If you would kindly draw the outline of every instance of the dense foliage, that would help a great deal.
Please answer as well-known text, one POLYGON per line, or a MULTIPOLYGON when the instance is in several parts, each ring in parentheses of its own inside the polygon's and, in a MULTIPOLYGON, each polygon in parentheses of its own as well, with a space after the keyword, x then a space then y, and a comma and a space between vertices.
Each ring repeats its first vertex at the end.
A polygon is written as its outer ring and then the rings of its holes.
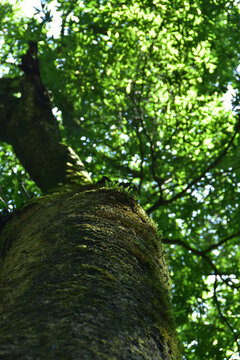
MULTIPOLYGON (((26 18, 7 2, 0 5, 1 75, 11 77, 21 74, 19 67, 20 57, 27 50, 29 40, 38 41, 42 76, 45 84, 51 93, 54 110, 58 118, 64 142, 68 143, 80 156, 95 181, 104 174, 112 179, 123 179, 134 183, 138 186, 140 203, 154 219, 162 233, 169 260, 173 284, 173 298, 176 320, 186 359, 238 359, 240 355, 239 332, 239 248, 240 152, 239 83, 238 66, 240 50, 240 9, 237 1, 213 0, 184 1, 156 0, 109 0, 60 0, 56 2, 42 1, 41 8, 37 9, 34 17, 26 18), (222 98, 230 84, 234 89, 233 111, 226 111, 222 98), (62 17, 59 31, 52 33, 52 27, 58 16, 62 17), (51 12, 49 6, 54 5, 57 11, 51 12)), ((0 197, 2 207, 18 207, 30 197, 40 193, 15 157, 9 145, 2 143, 0 149, 1 164, 0 197)))

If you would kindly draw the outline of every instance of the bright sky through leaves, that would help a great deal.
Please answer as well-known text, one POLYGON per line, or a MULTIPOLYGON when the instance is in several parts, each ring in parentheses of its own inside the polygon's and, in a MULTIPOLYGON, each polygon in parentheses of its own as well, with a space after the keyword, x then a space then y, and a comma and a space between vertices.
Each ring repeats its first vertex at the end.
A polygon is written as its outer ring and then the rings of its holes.
MULTIPOLYGON (((51 36, 58 37, 60 32, 61 22, 61 17, 59 17, 59 13, 55 10, 57 2, 58 1, 54 0, 51 4, 48 5, 49 10, 50 10, 53 17, 53 20, 50 25, 49 28, 48 36, 51 36)), ((24 16, 29 17, 38 16, 34 13, 36 12, 35 8, 41 9, 41 0, 21 0, 20 3, 23 13, 24 16)), ((223 96, 223 102, 226 109, 226 110, 230 110, 232 108, 231 101, 233 94, 234 96, 234 91, 231 85, 230 86, 229 84, 227 93, 223 96)), ((15 5, 16 1, 14 0, 10 0, 9 2, 15 5)), ((18 3, 19 1, 16 2, 18 3)))
MULTIPOLYGON (((39 55, 43 82, 52 94, 52 104, 60 113, 62 137, 84 160, 95 181, 105 175, 117 180, 131 181, 141 187, 140 198, 141 204, 153 218, 162 232, 174 284, 173 292, 181 341, 187 349, 186 359, 194 360, 207 358, 213 360, 237 359, 235 355, 239 350, 236 339, 237 317, 240 313, 236 282, 239 277, 239 267, 240 142, 240 127, 238 109, 240 95, 240 80, 237 72, 240 50, 240 14, 235 2, 230 0, 213 1, 205 0, 197 2, 176 0, 173 7, 170 0, 143 1, 139 0, 124 1, 102 0, 100 8, 97 0, 86 0, 82 2, 71 0, 59 0, 61 20, 53 10, 53 20, 50 24, 45 16, 44 27, 30 19, 24 28, 10 9, 1 38, 1 51, 2 67, 10 69, 9 74, 14 77, 21 75, 18 65, 32 35, 39 41, 39 55), (231 97, 235 94, 234 113, 225 110, 231 110, 231 97), (63 22, 64 28, 64 38, 57 38, 63 22)), ((14 205, 12 185, 10 177, 12 169, 19 168, 18 176, 26 182, 24 170, 17 161, 2 151, 2 193, 14 205)), ((41 8, 40 2, 25 0, 23 10, 25 15, 32 17, 36 7, 41 8)))

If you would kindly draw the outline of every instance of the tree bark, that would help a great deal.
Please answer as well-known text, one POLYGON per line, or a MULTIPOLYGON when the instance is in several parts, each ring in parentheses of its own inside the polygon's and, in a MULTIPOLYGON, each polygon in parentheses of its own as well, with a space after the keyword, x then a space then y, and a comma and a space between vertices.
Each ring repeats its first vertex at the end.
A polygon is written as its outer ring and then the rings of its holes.
POLYGON ((41 79, 36 43, 30 43, 27 53, 22 56, 21 69, 25 72, 22 77, 0 79, 0 139, 12 144, 14 151, 32 178, 46 195, 30 202, 16 212, 0 234, 0 251, 2 260, 0 278, 0 359, 17 360, 93 360, 97 359, 120 360, 176 360, 180 358, 171 310, 169 274, 167 266, 156 228, 135 200, 123 189, 111 187, 111 182, 105 188, 105 181, 94 185, 79 158, 72 150, 62 143, 56 119, 52 115, 50 100, 41 79))
POLYGON ((23 207, 6 226, 1 235, 1 251, 3 259, 0 280, 0 358, 11 360, 62 359, 83 360, 106 359, 112 360, 169 359, 175 360, 180 359, 177 340, 174 329, 169 292, 170 288, 168 270, 160 240, 155 226, 137 203, 124 190, 93 185, 87 185, 64 194, 53 194, 42 197, 23 207))
POLYGON ((39 63, 37 56, 37 43, 30 43, 29 48, 26 54, 22 56, 22 63, 20 67, 24 72, 24 76, 13 78, 0 78, 0 140, 11 144, 17 156, 30 176, 44 193, 52 191, 58 187, 70 187, 81 184, 91 183, 91 179, 79 157, 74 152, 70 147, 62 143, 57 121, 52 112, 50 97, 41 79, 39 63))

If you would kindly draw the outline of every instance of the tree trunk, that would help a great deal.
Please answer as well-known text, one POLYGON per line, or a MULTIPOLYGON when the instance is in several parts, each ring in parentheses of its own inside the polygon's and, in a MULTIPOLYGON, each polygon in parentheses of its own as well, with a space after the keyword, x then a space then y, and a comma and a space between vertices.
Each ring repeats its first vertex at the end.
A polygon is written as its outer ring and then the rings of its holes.
POLYGON ((156 228, 135 200, 123 190, 92 185, 87 185, 63 194, 50 194, 36 200, 22 208, 6 226, 1 235, 1 250, 3 258, 0 281, 0 359, 15 360, 46 359, 83 360, 106 359, 112 360, 169 359, 180 359, 177 340, 174 332, 169 295, 169 278, 167 266, 156 228))

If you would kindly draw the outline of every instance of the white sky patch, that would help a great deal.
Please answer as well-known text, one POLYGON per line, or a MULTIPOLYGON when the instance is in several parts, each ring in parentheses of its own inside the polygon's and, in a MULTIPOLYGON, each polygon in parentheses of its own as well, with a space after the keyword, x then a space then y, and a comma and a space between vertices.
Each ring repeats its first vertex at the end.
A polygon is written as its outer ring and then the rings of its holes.
POLYGON ((231 101, 235 94, 235 91, 231 85, 228 85, 228 89, 227 93, 224 94, 222 98, 224 106, 225 107, 227 111, 232 110, 232 106, 231 101))
MULTIPOLYGON (((38 19, 40 23, 41 21, 41 12, 40 15, 36 13, 36 8, 40 10, 42 9, 41 4, 41 0, 25 0, 19 1, 13 0, 9 0, 9 3, 13 5, 17 4, 21 7, 23 16, 30 18, 34 17, 38 19)), ((52 17, 53 17, 53 21, 48 25, 49 29, 48 34, 49 37, 52 36, 55 38, 59 37, 61 29, 61 25, 62 21, 61 18, 60 13, 56 11, 57 6, 58 4, 57 0, 55 0, 48 4, 47 8, 50 12, 52 17)))
MULTIPOLYGON (((57 5, 57 1, 55 0, 50 4, 49 3, 48 9, 50 10, 51 14, 53 17, 53 21, 51 22, 50 27, 48 32, 48 36, 54 36, 52 37, 57 38, 60 36, 62 21, 60 14, 60 12, 57 12, 56 9, 57 5)), ((24 1, 28 1, 30 0, 26 0, 24 1)))
MULTIPOLYGON (((39 0, 22 0, 22 3, 21 1, 20 5, 23 11, 23 15, 30 18, 33 17, 35 12, 36 12, 35 8, 41 9, 41 1, 39 0)), ((14 1, 13 2, 14 4, 14 1)))
POLYGON ((122 133, 121 135, 120 133, 120 138, 126 141, 130 140, 129 139, 129 136, 126 134, 122 133))

